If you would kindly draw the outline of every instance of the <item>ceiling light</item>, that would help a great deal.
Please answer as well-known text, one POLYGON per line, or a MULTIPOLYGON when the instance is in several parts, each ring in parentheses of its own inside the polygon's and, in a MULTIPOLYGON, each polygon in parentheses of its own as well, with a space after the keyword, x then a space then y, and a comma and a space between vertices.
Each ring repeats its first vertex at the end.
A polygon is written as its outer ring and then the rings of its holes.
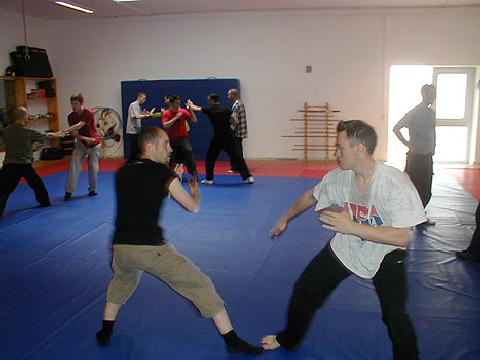
POLYGON ((68 2, 64 1, 54 1, 55 4, 59 5, 72 9, 86 13, 90 14, 94 13, 94 9, 90 9, 83 5, 77 3, 71 2, 73 1, 68 2))

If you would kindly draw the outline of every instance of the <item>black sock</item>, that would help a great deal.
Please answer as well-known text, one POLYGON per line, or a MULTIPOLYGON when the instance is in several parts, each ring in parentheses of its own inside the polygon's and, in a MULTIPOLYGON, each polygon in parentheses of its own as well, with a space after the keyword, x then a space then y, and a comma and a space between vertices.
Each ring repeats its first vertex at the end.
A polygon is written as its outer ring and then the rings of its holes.
POLYGON ((222 335, 227 347, 227 351, 232 354, 234 353, 253 354, 258 355, 263 352, 263 348, 254 346, 248 343, 242 339, 236 334, 234 330, 227 333, 222 335))
POLYGON ((99 344, 104 346, 108 344, 110 338, 113 330, 113 328, 115 321, 113 320, 103 320, 103 322, 102 329, 96 333, 96 337, 99 344))

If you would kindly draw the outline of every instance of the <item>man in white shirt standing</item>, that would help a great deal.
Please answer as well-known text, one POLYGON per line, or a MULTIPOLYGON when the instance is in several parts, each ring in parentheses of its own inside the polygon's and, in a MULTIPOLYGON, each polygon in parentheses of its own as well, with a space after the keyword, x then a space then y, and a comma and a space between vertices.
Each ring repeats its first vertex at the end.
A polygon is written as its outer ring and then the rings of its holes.
POLYGON ((128 110, 128 116, 126 128, 126 132, 128 140, 130 147, 130 155, 127 161, 132 161, 136 159, 138 155, 139 151, 138 144, 138 135, 141 129, 141 119, 152 116, 155 109, 154 107, 151 111, 142 110, 141 105, 145 103, 146 99, 146 95, 144 91, 137 93, 137 98, 134 102, 130 103, 128 110))
POLYGON ((436 89, 434 85, 424 84, 421 89, 422 102, 406 114, 394 127, 393 131, 397 137, 408 149, 406 156, 406 161, 405 172, 409 175, 419 194, 422 201, 423 206, 426 207, 432 195, 431 190, 432 186, 433 168, 433 154, 435 153, 436 133, 435 131, 436 117, 435 111, 431 108, 436 96, 436 89), (405 139, 400 130, 407 127, 409 131, 409 141, 405 139))
POLYGON ((337 145, 336 156, 339 167, 327 173, 320 183, 302 195, 285 213, 271 230, 271 236, 279 236, 287 227, 288 222, 307 209, 314 206, 324 227, 336 232, 332 239, 310 263, 295 284, 288 311, 287 327, 276 335, 267 335, 262 340, 263 348, 273 350, 280 346, 295 352, 304 337, 315 314, 338 284, 351 275, 372 280, 382 308, 382 316, 393 344, 393 359, 418 359, 418 349, 415 331, 405 307, 407 297, 404 266, 405 248, 409 242, 412 227, 425 221, 425 214, 418 194, 408 175, 374 160, 373 153, 377 143, 377 137, 374 128, 359 119, 339 123, 337 129, 337 145))

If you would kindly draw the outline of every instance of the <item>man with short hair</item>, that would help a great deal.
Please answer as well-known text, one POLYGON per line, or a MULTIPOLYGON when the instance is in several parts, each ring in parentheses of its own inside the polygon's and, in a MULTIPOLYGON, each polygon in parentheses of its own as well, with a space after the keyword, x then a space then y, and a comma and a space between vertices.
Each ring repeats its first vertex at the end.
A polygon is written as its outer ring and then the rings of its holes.
POLYGON ((117 210, 116 227, 113 239, 113 257, 112 266, 114 275, 108 287, 102 329, 95 335, 100 345, 108 344, 120 308, 131 296, 137 286, 143 272, 148 272, 162 280, 178 293, 193 302, 203 317, 211 318, 224 340, 229 353, 261 354, 262 348, 252 346, 240 338, 234 331, 223 301, 216 292, 212 281, 189 260, 182 255, 165 239, 163 230, 158 224, 160 211, 165 198, 169 195, 190 212, 198 212, 200 205, 200 194, 196 177, 187 180, 190 193, 184 190, 178 178, 182 170, 180 165, 173 170, 167 165, 172 151, 166 131, 153 126, 144 126, 139 135, 140 154, 138 159, 128 163, 119 170, 116 177, 117 210))
POLYGON ((22 177, 26 179, 27 183, 34 191, 36 199, 42 207, 47 207, 51 206, 47 190, 41 178, 32 167, 33 150, 38 143, 42 143, 47 139, 59 138, 65 136, 64 132, 48 133, 41 132, 27 127, 28 119, 28 113, 27 108, 23 106, 18 106, 14 112, 15 120, 13 124, 2 129, 6 150, 5 158, 0 173, 0 217, 2 217, 9 196, 15 189, 22 177))
POLYGON ((393 358, 398 359, 418 359, 418 349, 415 330, 405 308, 407 293, 404 265, 405 249, 410 239, 412 227, 424 221, 425 217, 419 196, 407 175, 395 169, 374 160, 373 153, 377 143, 377 136, 373 127, 360 120, 339 122, 337 129, 337 144, 336 156, 339 167, 326 174, 320 183, 303 194, 285 213, 271 230, 271 236, 279 236, 287 227, 288 222, 310 207, 314 206, 324 227, 337 232, 318 255, 311 261, 295 284, 289 307, 287 327, 276 335, 267 335, 262 340, 263 348, 272 350, 281 346, 290 351, 295 351, 303 339, 316 312, 332 292, 343 280, 352 275, 365 279, 372 279, 380 302, 384 321, 393 344, 393 358))
POLYGON ((436 93, 436 89, 434 85, 424 84, 421 89, 422 102, 404 116, 394 127, 393 131, 397 137, 408 149, 406 156, 406 161, 405 172, 409 175, 419 194, 425 209, 432 196, 433 158, 435 151, 435 146, 436 134, 435 130, 436 116, 435 112, 431 107, 435 99, 436 93), (400 130, 407 127, 409 131, 409 139, 407 142, 400 130))
MULTIPOLYGON (((243 149, 243 139, 248 137, 247 123, 245 107, 243 103, 239 97, 239 92, 237 88, 229 89, 227 94, 229 99, 233 104, 232 106, 232 110, 235 114, 238 120, 238 124, 233 128, 234 132, 235 148, 238 154, 239 154, 243 157, 244 156, 243 149)), ((239 166, 231 160, 230 161, 231 169, 227 172, 238 172, 239 166)))
POLYGON ((141 119, 152 116, 154 112, 155 108, 154 107, 151 111, 147 111, 140 106, 146 102, 146 93, 142 91, 137 93, 137 99, 130 104, 128 110, 128 115, 126 129, 126 133, 130 147, 130 153, 128 161, 132 161, 136 159, 138 155, 139 150, 138 145, 138 134, 141 129, 141 119))
POLYGON ((80 93, 71 95, 70 100, 72 111, 68 116, 67 120, 69 125, 65 132, 75 138, 75 146, 70 160, 65 190, 64 201, 69 201, 76 190, 79 176, 82 169, 83 160, 88 156, 88 196, 97 196, 97 179, 99 168, 99 163, 101 144, 101 139, 96 129, 93 113, 92 111, 84 107, 84 96, 80 93))
POLYGON ((211 93, 207 98, 209 106, 205 107, 201 107, 195 104, 189 99, 186 104, 194 111, 201 111, 208 117, 212 125, 214 131, 214 135, 209 144, 206 157, 206 177, 201 183, 208 185, 213 185, 214 171, 215 163, 221 150, 226 151, 229 156, 235 163, 239 164, 239 171, 242 178, 247 184, 254 184, 254 179, 250 172, 242 155, 235 150, 235 141, 231 125, 236 125, 238 120, 232 110, 220 105, 219 95, 215 93, 211 93))
POLYGON ((177 95, 170 95, 168 104, 169 108, 162 114, 162 123, 170 139, 170 144, 173 150, 170 162, 170 166, 173 167, 177 164, 185 164, 190 174, 195 177, 197 176, 197 171, 192 147, 189 138, 189 128, 188 121, 197 122, 197 118, 191 111, 180 108, 180 104, 181 98, 177 95))

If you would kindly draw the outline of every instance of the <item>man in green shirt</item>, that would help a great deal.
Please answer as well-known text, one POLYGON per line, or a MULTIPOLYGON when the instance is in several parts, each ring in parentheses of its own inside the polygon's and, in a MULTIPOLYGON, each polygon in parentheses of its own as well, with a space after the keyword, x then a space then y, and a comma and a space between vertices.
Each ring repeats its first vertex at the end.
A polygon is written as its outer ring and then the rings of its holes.
POLYGON ((35 171, 32 166, 33 148, 34 144, 43 142, 48 138, 57 138, 65 136, 63 132, 51 133, 45 133, 27 127, 28 117, 26 107, 20 106, 15 109, 15 120, 13 124, 3 129, 3 134, 6 150, 5 158, 2 169, 0 171, 0 217, 2 217, 9 195, 13 192, 20 181, 21 177, 25 178, 28 184, 34 191, 36 199, 42 207, 46 207, 51 206, 48 193, 41 178, 35 171))

